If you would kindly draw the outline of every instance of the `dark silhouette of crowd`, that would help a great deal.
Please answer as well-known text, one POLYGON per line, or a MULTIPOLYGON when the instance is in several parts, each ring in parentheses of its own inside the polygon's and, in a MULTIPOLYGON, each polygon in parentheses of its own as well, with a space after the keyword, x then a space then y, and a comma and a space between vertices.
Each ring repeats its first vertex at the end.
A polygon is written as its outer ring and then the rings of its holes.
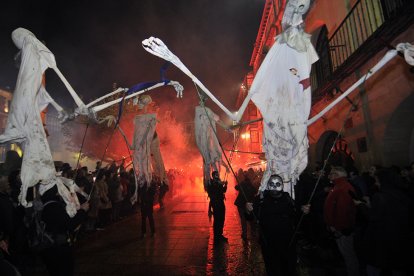
MULTIPOLYGON (((412 251, 414 245, 414 163, 404 168, 373 166, 361 173, 353 166, 345 167, 330 165, 312 170, 305 170, 296 184, 294 194, 290 195, 282 189, 284 180, 279 175, 272 175, 261 192, 259 188, 263 174, 263 170, 238 170, 235 189, 239 192, 235 201, 240 219, 242 240, 259 241, 268 275, 308 275, 313 276, 358 275, 367 276, 410 275, 412 251)), ((65 204, 54 186, 40 196, 37 186, 29 189, 27 201, 43 203, 41 217, 45 225, 44 232, 52 237, 53 245, 45 248, 35 248, 31 240, 31 221, 36 213, 33 208, 25 208, 19 205, 21 158, 13 151, 8 151, 5 162, 0 165, 0 275, 33 275, 33 268, 41 261, 52 275, 73 275, 73 245, 77 239, 104 228, 136 212, 140 206, 142 216, 141 233, 143 239, 147 233, 147 220, 151 236, 155 236, 156 228, 153 216, 153 209, 158 203, 161 211, 164 207, 166 198, 179 194, 181 179, 187 178, 181 170, 169 170, 164 181, 154 175, 151 183, 141 183, 137 192, 133 169, 127 171, 123 161, 119 164, 113 162, 105 167, 98 161, 94 171, 89 171, 87 167, 73 168, 67 163, 56 162, 56 170, 64 177, 74 180, 78 188, 76 193, 81 207, 75 216, 71 217, 66 213, 65 204)), ((223 235, 227 183, 214 173, 208 190, 214 222, 215 243, 226 243, 227 239, 223 235)), ((188 185, 194 181, 188 178, 188 185)))
POLYGON ((296 206, 310 202, 310 212, 304 218, 298 234, 302 240, 299 248, 302 260, 308 264, 310 275, 340 275, 345 271, 347 275, 410 275, 410 260, 413 255, 411 251, 414 245, 414 211, 413 206, 414 192, 414 163, 411 166, 403 169, 393 166, 385 168, 378 166, 373 166, 366 172, 359 174, 358 170, 354 167, 347 168, 332 166, 323 171, 318 170, 313 173, 305 172, 301 177, 296 187, 296 206), (319 178, 318 186, 314 186, 319 178), (313 189, 314 193, 311 199, 313 189))
MULTIPOLYGON (((43 263, 51 275, 74 275, 74 257, 73 246, 77 239, 87 236, 137 212, 138 206, 145 209, 142 216, 144 224, 146 217, 150 220, 151 234, 155 235, 154 221, 152 217, 152 211, 153 205, 158 203, 158 196, 161 190, 161 198, 159 202, 164 208, 164 199, 169 189, 167 181, 161 181, 155 174, 150 185, 152 189, 146 189, 145 185, 136 191, 135 177, 133 169, 126 171, 124 159, 119 165, 115 161, 103 167, 101 162, 97 162, 95 171, 89 171, 87 167, 72 168, 68 163, 55 162, 56 170, 58 174, 69 179, 73 179, 77 186, 76 195, 81 207, 74 216, 70 218, 65 209, 65 203, 59 193, 56 184, 41 195, 39 193, 39 184, 29 189, 27 201, 34 203, 33 207, 25 208, 19 204, 21 159, 15 151, 8 151, 5 162, 0 165, 0 275, 35 275, 34 268, 43 263), (39 221, 44 225, 42 237, 47 237, 50 241, 44 241, 34 244, 31 236, 38 235, 39 227, 34 228, 32 221, 36 215, 40 216, 39 221), (39 204, 42 208, 33 208, 39 204)), ((176 172, 170 172, 169 178, 173 178, 176 172)), ((145 223, 142 227, 142 234, 145 234, 145 223)))
MULTIPOLYGON (((384 167, 376 165, 361 173, 353 166, 344 167, 328 165, 323 169, 318 167, 313 171, 307 170, 301 175, 295 187, 293 205, 289 205, 289 194, 282 192, 271 191, 271 179, 263 192, 258 191, 263 172, 250 169, 246 171, 239 170, 237 174, 238 183, 235 188, 239 193, 235 202, 239 211, 243 240, 248 239, 247 231, 250 220, 250 237, 255 240, 257 233, 268 275, 308 275, 312 276, 327 275, 365 275, 369 276, 402 275, 411 275, 410 262, 413 256, 412 252, 414 245, 414 162, 410 165, 402 169, 396 166, 384 167), (292 262, 296 267, 295 271, 290 270, 292 262)), ((277 174, 270 178, 280 178, 277 174)))

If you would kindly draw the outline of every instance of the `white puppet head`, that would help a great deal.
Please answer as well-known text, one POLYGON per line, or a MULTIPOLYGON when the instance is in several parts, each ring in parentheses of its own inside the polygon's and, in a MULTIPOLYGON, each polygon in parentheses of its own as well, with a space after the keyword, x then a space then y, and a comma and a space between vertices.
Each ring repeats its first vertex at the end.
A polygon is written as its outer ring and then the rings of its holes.
POLYGON ((22 28, 19 28, 13 31, 11 36, 14 43, 16 47, 20 50, 14 57, 15 64, 18 69, 20 67, 22 50, 24 44, 24 40, 29 36, 35 37, 34 36, 34 34, 27 30, 22 28))
POLYGON ((282 20, 282 24, 283 30, 285 30, 291 26, 298 26, 303 23, 303 16, 308 10, 310 6, 310 0, 289 0, 287 4, 286 5, 284 13, 282 20))
POLYGON ((12 39, 14 43, 18 49, 22 49, 24 44, 25 39, 30 36, 34 38, 35 38, 35 35, 33 33, 26 29, 22 28, 18 28, 12 32, 12 39))
POLYGON ((134 104, 136 104, 137 105, 139 109, 143 109, 149 105, 152 101, 152 98, 148 95, 144 95, 140 97, 136 97, 134 100, 134 104))
MULTIPOLYGON (((37 52, 40 57, 40 62, 42 65, 42 74, 48 67, 55 67, 56 63, 55 58, 53 54, 45 45, 45 44, 38 40, 34 34, 30 31, 26 29, 22 28, 17 28, 12 32, 11 36, 14 43, 18 49, 24 53, 26 45, 32 44, 34 48, 28 51, 33 51, 37 52)), ((18 53, 15 58, 19 59, 21 58, 18 53)), ((25 53, 31 57, 32 57, 33 53, 29 54, 25 53)))

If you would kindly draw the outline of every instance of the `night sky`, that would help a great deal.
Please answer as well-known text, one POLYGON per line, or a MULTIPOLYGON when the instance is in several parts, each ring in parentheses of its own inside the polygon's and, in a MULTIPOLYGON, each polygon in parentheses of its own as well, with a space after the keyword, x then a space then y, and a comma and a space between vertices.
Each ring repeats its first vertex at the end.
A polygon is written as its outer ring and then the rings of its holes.
MULTIPOLYGON (((12 31, 18 27, 24 27, 33 32, 40 40, 45 41, 47 46, 55 55, 58 67, 86 103, 111 91, 114 82, 123 87, 129 87, 139 82, 159 80, 159 69, 165 61, 146 52, 141 45, 142 40, 151 36, 159 37, 205 85, 231 110, 235 110, 235 102, 239 88, 245 74, 251 70, 249 63, 261 18, 265 0, 112 0, 94 1, 78 0, 68 1, 56 0, 32 1, 14 0, 1 4, 0 31, 0 88, 14 89, 18 71, 12 60, 17 51, 10 37, 12 31)), ((197 98, 192 81, 178 69, 172 65, 167 72, 167 78, 178 81, 184 85, 184 100, 176 99, 176 92, 171 87, 149 93, 161 107, 170 106, 178 120, 192 120, 197 98)), ((47 70, 47 89, 57 102, 67 109, 73 107, 74 103, 63 84, 52 70, 47 70)), ((210 101, 209 105, 219 111, 210 101)))

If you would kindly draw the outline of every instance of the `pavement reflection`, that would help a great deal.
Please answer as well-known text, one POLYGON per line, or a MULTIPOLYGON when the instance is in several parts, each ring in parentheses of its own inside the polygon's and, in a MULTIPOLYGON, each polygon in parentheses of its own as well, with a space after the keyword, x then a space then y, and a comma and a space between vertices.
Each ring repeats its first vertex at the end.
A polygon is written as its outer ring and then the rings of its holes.
MULTIPOLYGON (((263 262, 260 252, 260 248, 254 237, 244 242, 241 238, 241 229, 237 209, 233 203, 236 195, 233 185, 229 185, 226 202, 226 217, 224 231, 224 235, 228 237, 228 242, 214 247, 212 223, 208 218, 208 200, 206 194, 202 188, 189 188, 179 196, 170 200, 166 200, 164 209, 154 208, 154 214, 156 233, 155 237, 147 237, 140 240, 140 213, 135 214, 109 226, 105 230, 82 236, 77 243, 75 249, 75 275, 82 275, 240 275, 265 275, 263 262)), ((45 275, 41 266, 37 271, 41 275, 45 275)))

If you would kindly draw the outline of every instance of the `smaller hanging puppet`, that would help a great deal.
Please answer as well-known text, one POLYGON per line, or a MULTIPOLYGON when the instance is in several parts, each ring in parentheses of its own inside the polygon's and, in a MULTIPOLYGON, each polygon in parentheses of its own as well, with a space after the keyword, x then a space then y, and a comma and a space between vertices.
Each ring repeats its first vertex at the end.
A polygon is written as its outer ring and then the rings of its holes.
POLYGON ((134 123, 134 132, 132 145, 129 143, 122 129, 118 127, 129 147, 134 150, 133 157, 133 163, 136 171, 137 183, 141 188, 146 183, 151 183, 152 179, 152 171, 161 178, 159 179, 166 179, 165 174, 165 168, 161 153, 159 139, 156 130, 156 125, 157 121, 155 113, 147 113, 147 107, 153 101, 149 95, 144 95, 134 103, 145 113, 135 116, 134 123))
POLYGON ((210 177, 212 171, 220 171, 222 165, 228 170, 226 163, 222 161, 222 152, 216 133, 216 124, 218 124, 225 129, 229 129, 212 110, 204 105, 207 98, 204 93, 199 93, 200 97, 200 105, 195 107, 195 117, 194 121, 195 127, 195 137, 197 146, 203 159, 203 172, 204 188, 209 183, 210 177))

